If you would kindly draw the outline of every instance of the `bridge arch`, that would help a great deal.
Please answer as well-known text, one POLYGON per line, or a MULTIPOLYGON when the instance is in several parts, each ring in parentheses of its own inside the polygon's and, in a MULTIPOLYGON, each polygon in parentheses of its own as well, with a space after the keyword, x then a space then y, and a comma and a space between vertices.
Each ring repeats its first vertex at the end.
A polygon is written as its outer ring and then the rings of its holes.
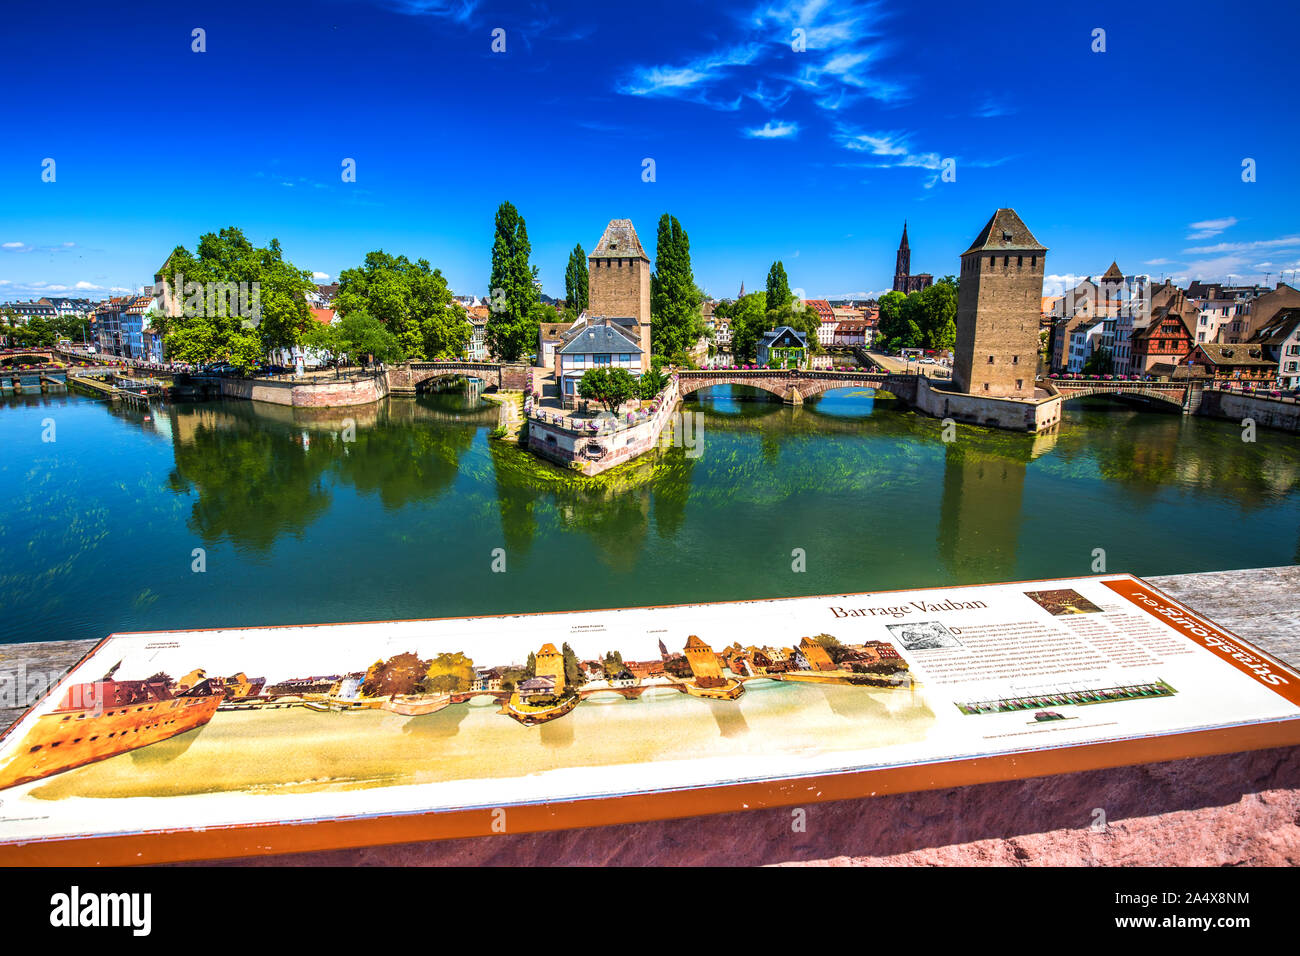
POLYGON ((789 392, 788 387, 781 387, 755 380, 717 381, 689 380, 679 379, 679 395, 683 398, 689 395, 716 387, 735 385, 745 387, 751 387, 775 396, 784 400, 789 392))
POLYGON ((1140 398, 1158 403, 1171 409, 1180 411, 1185 407, 1187 398, 1187 386, 1165 386, 1149 383, 1133 383, 1129 385, 1104 384, 1073 387, 1057 383, 1056 387, 1064 402, 1091 397, 1140 398))
POLYGON ((801 404, 806 399, 834 389, 853 387, 878 389, 886 387, 886 374, 861 371, 733 369, 686 370, 678 373, 679 392, 683 397, 701 390, 720 385, 748 386, 771 394, 789 404, 801 404))

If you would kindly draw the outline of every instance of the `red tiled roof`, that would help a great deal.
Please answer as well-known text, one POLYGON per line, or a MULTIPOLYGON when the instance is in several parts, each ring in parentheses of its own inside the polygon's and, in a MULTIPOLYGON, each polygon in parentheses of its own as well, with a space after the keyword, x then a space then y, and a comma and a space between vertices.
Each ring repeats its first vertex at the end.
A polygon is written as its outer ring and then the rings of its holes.
POLYGON ((313 319, 324 325, 329 325, 333 322, 335 315, 334 311, 330 309, 314 308, 310 308, 313 319))

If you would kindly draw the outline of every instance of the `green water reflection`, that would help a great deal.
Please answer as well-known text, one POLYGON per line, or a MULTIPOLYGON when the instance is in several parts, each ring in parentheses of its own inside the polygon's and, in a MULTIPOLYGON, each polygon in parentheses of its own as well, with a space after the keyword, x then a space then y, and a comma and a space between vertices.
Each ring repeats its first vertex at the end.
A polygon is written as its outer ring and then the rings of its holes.
POLYGON ((489 438, 496 406, 454 392, 345 410, 295 410, 236 401, 167 406, 145 413, 72 395, 0 399, 0 473, 7 492, 0 514, 0 642, 95 637, 118 630, 443 616, 870 590, 1090 573, 1096 548, 1104 549, 1108 569, 1150 574, 1295 563, 1298 555, 1300 445, 1291 435, 1263 430, 1248 444, 1235 424, 1101 405, 1070 406, 1059 434, 1037 437, 959 427, 954 442, 942 441, 942 424, 867 393, 843 390, 796 409, 760 400, 738 389, 715 389, 684 406, 702 419, 703 454, 672 448, 596 481, 578 479, 489 438), (505 548, 506 573, 493 573, 493 550, 505 548), (57 424, 57 441, 40 440, 46 419, 57 424), (805 572, 793 571, 795 548, 805 553, 805 572))

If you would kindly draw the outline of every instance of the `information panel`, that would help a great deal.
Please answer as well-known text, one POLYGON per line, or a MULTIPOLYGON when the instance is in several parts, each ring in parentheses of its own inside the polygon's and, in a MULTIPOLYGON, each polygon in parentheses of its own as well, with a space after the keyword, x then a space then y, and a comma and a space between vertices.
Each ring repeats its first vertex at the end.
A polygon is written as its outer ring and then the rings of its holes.
POLYGON ((747 602, 457 619, 124 634, 107 637, 0 740, 0 863, 120 863, 218 857, 600 824, 855 797, 1300 743, 1300 675, 1129 575, 747 602))

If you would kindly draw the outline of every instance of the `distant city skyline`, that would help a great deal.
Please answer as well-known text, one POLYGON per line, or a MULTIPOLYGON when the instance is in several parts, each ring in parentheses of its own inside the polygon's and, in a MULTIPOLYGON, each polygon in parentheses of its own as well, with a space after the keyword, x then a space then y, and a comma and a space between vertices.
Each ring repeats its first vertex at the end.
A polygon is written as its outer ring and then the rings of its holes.
POLYGON ((1039 5, 1011 13, 963 4, 904 6, 823 0, 605 7, 562 2, 496 8, 470 0, 377 0, 367 3, 257 5, 239 0, 198 14, 148 2, 122 10, 75 2, 60 8, 59 28, 77 36, 78 56, 54 57, 49 16, 36 8, 10 11, 5 130, 16 147, 0 155, 0 300, 121 294, 148 283, 171 249, 233 224, 260 246, 277 237, 288 259, 328 283, 374 248, 431 261, 458 295, 487 294, 494 210, 507 199, 524 215, 545 293, 562 298, 564 266, 576 242, 590 253, 609 219, 630 218, 652 256, 659 214, 672 213, 689 233, 696 281, 714 298, 762 288, 770 263, 783 260, 792 287, 808 299, 868 298, 891 289, 898 240, 907 219, 914 273, 957 274, 962 253, 996 208, 1013 207, 1048 249, 1044 294, 1058 293, 1117 262, 1124 272, 1161 279, 1276 283, 1300 269, 1299 191, 1292 161, 1299 140, 1283 72, 1300 14, 1279 8, 1266 20, 1169 3, 1095 5, 1085 13, 1039 5), (1170 25, 1212 15, 1215 50, 1240 50, 1231 70, 1196 68, 1195 39, 1170 25), (356 182, 342 181, 343 160, 356 160, 356 182), (55 160, 55 182, 41 181, 44 159, 55 160), (1095 29, 1105 29, 1106 51, 1093 53, 1095 29), (203 29, 206 51, 192 52, 194 29, 203 29), (1245 159, 1255 161, 1255 182, 1242 181, 1245 159), (504 30, 505 53, 492 52, 495 30, 504 30), (955 182, 942 180, 945 159, 954 160, 955 182), (647 159, 654 162, 655 182, 642 181, 647 159))

